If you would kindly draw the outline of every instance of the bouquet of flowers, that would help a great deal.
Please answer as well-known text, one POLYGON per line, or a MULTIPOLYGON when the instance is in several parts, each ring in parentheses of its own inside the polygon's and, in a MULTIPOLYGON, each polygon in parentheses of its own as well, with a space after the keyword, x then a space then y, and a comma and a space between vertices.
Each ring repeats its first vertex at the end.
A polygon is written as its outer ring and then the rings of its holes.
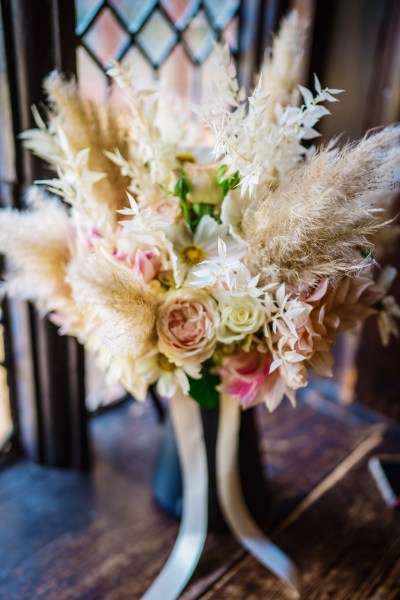
POLYGON ((392 224, 383 205, 395 184, 395 165, 399 158, 399 128, 393 125, 339 149, 335 139, 317 150, 306 142, 318 136, 315 126, 329 111, 324 104, 334 102, 341 90, 322 88, 316 76, 314 93, 299 85, 304 27, 295 13, 286 20, 250 97, 239 87, 234 64, 226 47, 219 49, 219 69, 214 99, 203 107, 193 107, 197 120, 189 119, 181 105, 153 89, 137 87, 131 74, 116 64, 109 72, 123 92, 126 111, 111 104, 103 108, 81 99, 76 85, 53 72, 44 83, 50 103, 43 120, 35 107, 34 114, 38 128, 22 133, 23 143, 57 172, 54 179, 38 182, 27 194, 29 210, 21 212, 3 211, 1 217, 0 250, 8 257, 7 293, 31 299, 67 334, 76 335, 96 355, 111 379, 120 381, 136 398, 145 399, 147 387, 156 383, 160 396, 171 397, 179 388, 207 407, 216 403, 219 389, 234 396, 244 409, 262 401, 273 411, 285 395, 294 403, 296 390, 307 385, 309 370, 331 376, 333 363, 332 347, 339 334, 376 314, 384 343, 397 328, 394 320, 400 309, 387 291, 396 272, 390 267, 375 277, 374 245, 381 229, 392 224), (211 386, 199 385, 201 378, 211 379, 211 386))
POLYGON ((294 12, 284 22, 250 95, 239 86, 235 66, 226 47, 218 48, 219 61, 213 99, 201 107, 188 107, 155 87, 142 87, 134 81, 134 74, 116 63, 108 72, 122 92, 123 102, 98 106, 81 98, 76 84, 53 72, 43 84, 50 103, 43 116, 34 108, 36 128, 21 134, 26 146, 51 166, 55 178, 37 182, 27 193, 28 211, 2 211, 0 219, 0 251, 7 256, 8 272, 5 287, 8 294, 31 300, 66 334, 75 335, 94 354, 111 379, 119 382, 138 399, 145 399, 148 386, 155 384, 160 395, 169 399, 182 392, 206 407, 217 406, 219 394, 230 395, 243 409, 264 402, 272 412, 286 396, 294 405, 296 390, 307 385, 310 370, 325 376, 332 375, 333 359, 332 348, 339 334, 352 329, 369 316, 376 315, 383 342, 398 332, 395 318, 400 316, 400 308, 388 293, 396 271, 391 267, 379 272, 375 257, 383 228, 395 229, 390 216, 390 200, 398 180, 400 126, 390 126, 366 135, 362 140, 339 147, 337 139, 315 148, 310 141, 319 135, 315 127, 342 90, 323 88, 316 76, 313 91, 300 85, 306 26, 294 12))

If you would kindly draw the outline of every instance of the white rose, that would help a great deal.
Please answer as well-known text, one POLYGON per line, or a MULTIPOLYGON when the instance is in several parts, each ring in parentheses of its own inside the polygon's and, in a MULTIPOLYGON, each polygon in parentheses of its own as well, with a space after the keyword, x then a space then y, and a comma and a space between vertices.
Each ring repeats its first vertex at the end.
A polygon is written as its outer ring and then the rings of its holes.
POLYGON ((261 305, 257 299, 247 295, 243 296, 232 296, 230 295, 223 298, 219 303, 220 317, 220 322, 217 328, 217 339, 226 344, 238 341, 255 332, 260 329, 264 321, 264 315, 261 305))

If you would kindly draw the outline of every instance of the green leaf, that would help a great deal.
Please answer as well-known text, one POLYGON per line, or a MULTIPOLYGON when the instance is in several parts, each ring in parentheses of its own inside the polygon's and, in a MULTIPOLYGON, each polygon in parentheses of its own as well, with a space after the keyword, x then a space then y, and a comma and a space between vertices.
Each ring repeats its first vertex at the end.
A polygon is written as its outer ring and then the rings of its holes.
POLYGON ((367 249, 363 248, 359 248, 359 250, 361 254, 364 258, 369 258, 371 255, 371 251, 367 249))
POLYGON ((196 203, 197 204, 193 204, 192 207, 193 212, 200 217, 203 215, 203 209, 202 204, 196 203))
POLYGON ((230 177, 223 179, 223 176, 227 169, 227 165, 221 165, 217 172, 216 179, 222 190, 223 196, 225 197, 229 190, 236 188, 240 181, 239 172, 236 172, 230 177))
POLYGON ((223 179, 223 177, 227 169, 227 165, 223 164, 218 168, 216 175, 216 181, 220 184, 222 183, 223 179))
POLYGON ((168 195, 172 195, 173 193, 174 192, 162 184, 159 184, 160 188, 168 195))
POLYGON ((180 198, 181 200, 186 201, 186 197, 190 190, 190 182, 188 177, 186 173, 183 169, 179 169, 179 177, 175 185, 174 191, 174 195, 180 198))
POLYGON ((201 373, 203 378, 199 379, 193 379, 189 377, 190 389, 190 396, 203 407, 208 408, 214 408, 218 406, 219 400, 219 392, 215 389, 220 383, 220 378, 218 374, 211 373, 211 369, 215 366, 212 361, 206 361, 203 365, 201 373))
POLYGON ((224 179, 220 184, 223 194, 224 198, 225 197, 229 190, 229 181, 228 179, 224 179))
POLYGON ((212 216, 213 214, 214 207, 212 204, 204 203, 197 203, 192 205, 192 209, 195 214, 200 218, 205 215, 209 215, 212 216))
POLYGON ((230 189, 234 189, 238 185, 240 181, 239 173, 237 170, 232 176, 229 181, 230 189))
POLYGON ((179 177, 176 182, 174 189, 173 194, 179 198, 181 205, 184 217, 186 221, 190 227, 192 231, 194 231, 197 223, 197 219, 194 219, 192 212, 188 204, 187 196, 190 191, 190 181, 186 172, 182 168, 179 171, 179 177))

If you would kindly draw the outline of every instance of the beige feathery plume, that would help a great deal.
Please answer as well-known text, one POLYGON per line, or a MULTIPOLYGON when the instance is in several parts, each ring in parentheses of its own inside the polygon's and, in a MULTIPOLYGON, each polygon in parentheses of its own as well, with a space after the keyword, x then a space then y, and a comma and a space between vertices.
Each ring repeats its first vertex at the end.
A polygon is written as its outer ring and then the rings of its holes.
POLYGON ((307 21, 301 19, 297 11, 293 11, 282 21, 279 32, 273 41, 272 47, 267 49, 261 71, 263 79, 263 90, 269 94, 269 100, 266 106, 265 115, 266 121, 271 122, 275 120, 275 108, 278 103, 283 107, 297 104, 300 96, 298 86, 301 81, 308 25, 307 21))
POLYGON ((384 210, 392 221, 387 227, 379 229, 373 239, 374 249, 374 258, 380 261, 383 257, 395 252, 400 236, 400 225, 397 223, 398 219, 397 220, 399 210, 398 195, 392 190, 369 195, 368 200, 376 207, 384 210))
POLYGON ((70 257, 71 228, 67 211, 61 203, 57 200, 50 199, 43 190, 33 187, 28 191, 28 200, 31 205, 30 210, 20 211, 6 209, 0 210, 0 253, 5 254, 8 273, 6 277, 6 289, 10 295, 34 301, 39 308, 47 312, 57 308, 70 299, 70 289, 65 280, 65 270, 70 257))
POLYGON ((400 159, 400 126, 392 126, 366 137, 357 144, 348 145, 339 151, 329 146, 321 150, 295 172, 290 180, 269 193, 265 200, 251 203, 243 218, 242 228, 249 245, 248 255, 253 273, 261 272, 266 281, 284 281, 291 285, 305 288, 313 285, 323 277, 333 282, 345 274, 355 274, 372 261, 371 257, 363 258, 373 250, 373 236, 387 221, 386 213, 376 208, 368 200, 368 194, 389 188, 393 182, 393 164, 400 159))
POLYGON ((156 302, 154 297, 142 281, 135 277, 127 267, 117 264, 109 258, 100 254, 91 254, 85 257, 79 256, 69 264, 67 280, 71 286, 76 307, 87 327, 87 337, 85 341, 92 350, 99 350, 105 346, 110 356, 121 356, 133 358, 146 351, 154 338, 154 330, 156 307, 156 302))
MULTIPOLYGON (((121 174, 120 168, 107 158, 104 152, 114 152, 117 148, 123 157, 127 154, 126 131, 117 117, 115 111, 110 103, 105 106, 98 105, 81 97, 77 83, 74 79, 67 81, 57 72, 52 72, 44 82, 44 88, 49 100, 50 109, 48 113, 50 128, 53 136, 57 137, 57 124, 61 127, 68 141, 72 152, 76 154, 86 148, 90 149, 87 167, 89 171, 104 173, 105 177, 93 185, 93 193, 95 201, 109 208, 112 215, 116 218, 115 211, 124 207, 126 203, 126 189, 130 181, 121 174)), ((21 135, 24 140, 24 145, 49 163, 57 165, 58 157, 44 154, 41 138, 37 136, 37 130, 30 130, 21 135)))

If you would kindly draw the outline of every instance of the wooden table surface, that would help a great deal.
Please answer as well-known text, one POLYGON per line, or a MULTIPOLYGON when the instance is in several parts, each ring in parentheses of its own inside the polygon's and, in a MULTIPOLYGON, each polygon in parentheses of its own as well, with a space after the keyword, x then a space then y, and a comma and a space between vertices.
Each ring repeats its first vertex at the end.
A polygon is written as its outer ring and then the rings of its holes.
MULTIPOLYGON (((162 430, 151 405, 126 404, 92 419, 95 461, 90 475, 45 468, 23 461, 0 472, 0 600, 120 600, 140 598, 163 565, 176 539, 179 524, 167 515, 152 501, 150 483, 154 458, 162 430)), ((287 403, 270 416, 261 406, 259 414, 265 470, 269 483, 270 503, 267 514, 266 533, 290 555, 301 569, 303 578, 302 598, 309 600, 394 600, 400 598, 400 513, 386 508, 367 469, 368 457, 379 452, 400 453, 400 428, 395 423, 384 421, 359 406, 343 407, 323 398, 317 391, 308 391, 295 410, 287 403)), ((291 599, 291 592, 251 557, 227 534, 210 533, 198 568, 182 597, 186 600, 261 599, 291 599)))

